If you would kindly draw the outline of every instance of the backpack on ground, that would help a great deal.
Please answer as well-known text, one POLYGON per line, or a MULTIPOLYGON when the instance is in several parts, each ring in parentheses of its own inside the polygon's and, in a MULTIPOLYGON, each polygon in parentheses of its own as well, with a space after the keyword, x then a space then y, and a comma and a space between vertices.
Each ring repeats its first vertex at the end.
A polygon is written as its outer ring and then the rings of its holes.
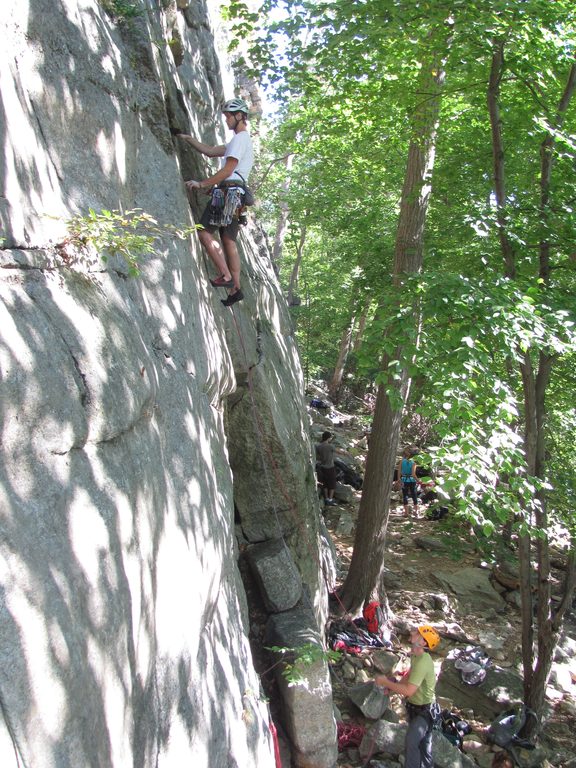
POLYGON ((519 704, 514 707, 501 713, 490 725, 487 734, 487 740, 491 743, 501 747, 510 749, 510 747, 517 746, 530 749, 535 746, 525 739, 521 739, 518 735, 530 718, 534 718, 538 724, 538 718, 535 712, 523 704, 519 704))
POLYGON ((439 726, 444 737, 462 751, 463 743, 463 737, 471 732, 472 729, 469 723, 461 718, 458 714, 447 709, 441 711, 439 726))
POLYGON ((426 519, 434 521, 441 520, 450 513, 448 507, 440 505, 436 507, 436 505, 429 508, 426 512, 426 519))
POLYGON ((465 684, 472 686, 481 684, 486 679, 487 670, 492 664, 492 660, 482 648, 468 645, 465 649, 461 649, 456 652, 454 665, 456 669, 460 670, 461 678, 465 684))
POLYGON ((384 612, 380 603, 376 601, 372 601, 365 605, 363 612, 363 617, 366 622, 366 628, 373 634, 380 634, 385 627, 385 621, 384 612))

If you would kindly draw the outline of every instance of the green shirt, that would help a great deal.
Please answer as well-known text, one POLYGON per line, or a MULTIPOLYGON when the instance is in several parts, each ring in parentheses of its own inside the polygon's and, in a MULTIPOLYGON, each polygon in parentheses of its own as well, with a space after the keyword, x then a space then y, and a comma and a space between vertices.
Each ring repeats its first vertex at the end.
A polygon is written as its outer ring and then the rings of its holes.
POLYGON ((418 656, 413 656, 407 682, 417 685, 418 689, 412 696, 408 697, 408 701, 413 704, 418 705, 430 704, 434 701, 436 680, 433 661, 430 655, 426 652, 418 656))

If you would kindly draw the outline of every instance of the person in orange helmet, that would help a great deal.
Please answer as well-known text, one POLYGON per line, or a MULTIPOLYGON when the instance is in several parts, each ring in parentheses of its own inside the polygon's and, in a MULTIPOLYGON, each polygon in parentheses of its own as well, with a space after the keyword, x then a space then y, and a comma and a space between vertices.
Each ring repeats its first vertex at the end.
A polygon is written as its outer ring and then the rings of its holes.
POLYGON ((436 649, 441 639, 437 631, 429 625, 421 625, 410 632, 411 662, 409 671, 406 677, 399 681, 393 680, 384 675, 379 675, 374 679, 377 685, 406 697, 406 706, 409 723, 405 741, 405 768, 433 768, 432 747, 432 733, 434 721, 436 679, 433 661, 427 651, 436 649))

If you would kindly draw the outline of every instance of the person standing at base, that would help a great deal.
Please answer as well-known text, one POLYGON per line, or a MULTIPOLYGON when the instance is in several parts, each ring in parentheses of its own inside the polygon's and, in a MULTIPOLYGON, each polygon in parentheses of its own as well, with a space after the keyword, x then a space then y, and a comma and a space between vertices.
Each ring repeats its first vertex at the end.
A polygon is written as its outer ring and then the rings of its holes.
POLYGON ((221 169, 211 176, 201 181, 191 180, 185 182, 186 189, 212 189, 212 198, 199 221, 203 228, 199 232, 199 239, 204 249, 215 265, 219 273, 216 278, 209 280, 214 287, 230 288, 228 297, 221 302, 226 306, 230 306, 244 298, 240 285, 240 259, 236 243, 239 225, 238 215, 248 179, 253 163, 253 147, 247 125, 248 115, 248 106, 243 99, 235 98, 226 102, 222 109, 228 129, 235 134, 228 144, 215 146, 205 144, 186 134, 178 134, 178 137, 190 144, 198 151, 208 157, 223 157, 221 169), (229 223, 220 226, 218 210, 225 212, 231 203, 235 210, 229 223), (221 240, 215 236, 218 230, 221 240))
POLYGON ((408 497, 412 498, 414 509, 414 515, 417 516, 417 512, 418 502, 416 488, 417 490, 416 463, 411 460, 412 450, 408 447, 403 450, 402 458, 397 467, 397 475, 400 480, 402 493, 404 512, 404 517, 409 517, 408 497))
POLYGON ((337 484, 336 473, 334 462, 335 454, 335 446, 331 443, 333 436, 329 431, 325 431, 322 435, 320 443, 315 446, 316 459, 318 464, 317 473, 318 479, 322 487, 325 504, 329 506, 337 504, 333 498, 335 489, 337 484))
POLYGON ((434 650, 440 642, 440 637, 434 628, 428 625, 421 625, 410 632, 411 654, 411 662, 409 672, 405 679, 398 681, 390 679, 384 675, 375 676, 376 685, 406 697, 406 708, 409 722, 405 742, 405 768, 433 768, 432 747, 432 734, 434 722, 435 693, 436 681, 433 661, 427 650, 434 650))

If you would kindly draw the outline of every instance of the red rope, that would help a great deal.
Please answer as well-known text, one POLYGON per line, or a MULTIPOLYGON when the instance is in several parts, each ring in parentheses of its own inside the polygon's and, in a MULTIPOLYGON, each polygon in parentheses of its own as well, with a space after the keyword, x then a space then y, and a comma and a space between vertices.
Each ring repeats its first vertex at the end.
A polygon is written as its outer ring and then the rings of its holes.
POLYGON ((365 734, 365 728, 362 726, 340 721, 337 724, 337 729, 338 751, 342 751, 350 747, 358 747, 360 744, 365 734))
POLYGON ((272 736, 274 747, 274 753, 276 765, 276 768, 282 768, 282 764, 281 760, 277 730, 273 721, 271 719, 269 722, 269 728, 272 736))

